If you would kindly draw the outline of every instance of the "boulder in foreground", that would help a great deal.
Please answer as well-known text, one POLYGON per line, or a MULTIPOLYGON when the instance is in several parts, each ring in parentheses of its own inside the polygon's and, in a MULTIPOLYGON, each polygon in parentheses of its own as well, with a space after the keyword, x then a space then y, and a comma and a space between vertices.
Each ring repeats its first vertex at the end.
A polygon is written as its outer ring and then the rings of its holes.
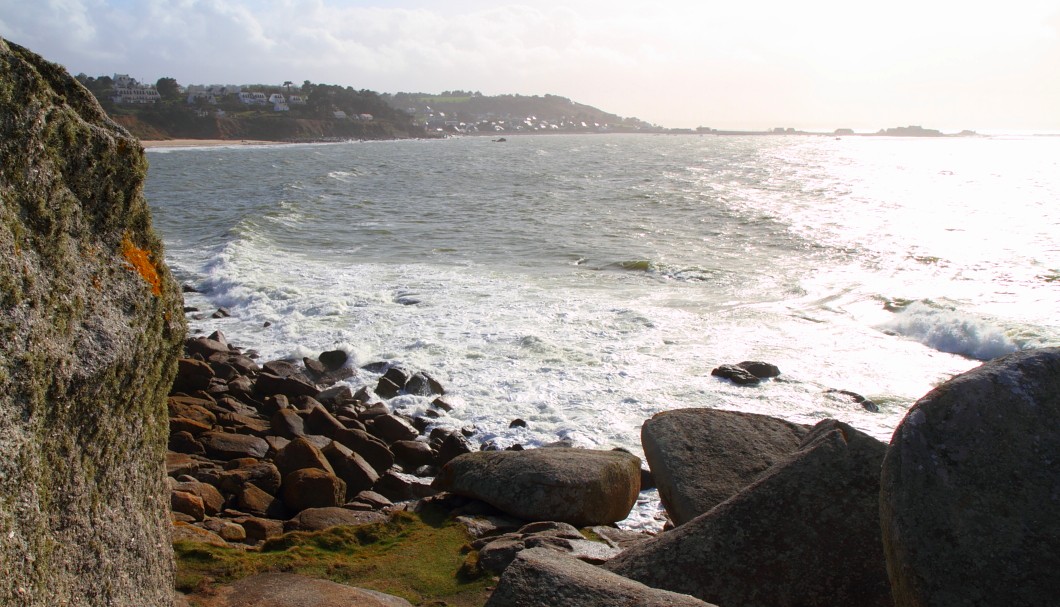
POLYGON ((351 607, 411 607, 411 603, 401 598, 374 591, 357 588, 329 581, 287 573, 261 573, 217 588, 211 597, 196 597, 197 602, 204 607, 351 607))
POLYGON ((0 605, 168 605, 172 598, 172 562, 165 468, 168 420, 165 399, 174 377, 185 328, 181 293, 164 264, 161 241, 152 230, 143 188, 148 163, 140 143, 108 118, 91 94, 61 68, 12 43, 0 40, 0 565, 0 605))
POLYGON ((565 605, 584 607, 612 607, 622 605, 635 605, 639 607, 712 607, 706 603, 690 596, 652 588, 609 572, 548 548, 532 548, 519 553, 501 578, 485 607, 551 607, 565 605))
POLYGON ((886 445, 843 423, 828 419, 817 424, 804 440, 799 450, 781 460, 738 494, 695 519, 629 549, 602 566, 606 569, 654 587, 684 593, 728 607, 891 607, 878 518, 879 472, 886 445))
POLYGON ((896 430, 882 467, 880 513, 888 569, 897 606, 1007 605, 1023 606, 1051 604, 1060 596, 1060 404, 1060 347, 1012 354, 958 376, 928 393, 914 405, 896 430))
POLYGON ((528 521, 559 521, 581 526, 614 523, 627 517, 635 502, 640 488, 640 458, 625 452, 562 448, 548 448, 519 451, 496 451, 468 453, 457 457, 445 464, 434 482, 434 488, 481 500, 509 514, 528 521))
POLYGON ((712 409, 695 408, 665 411, 654 416, 643 425, 641 435, 645 456, 654 476, 661 500, 675 525, 680 525, 707 511, 738 492, 771 466, 797 449, 810 427, 763 415, 712 409))

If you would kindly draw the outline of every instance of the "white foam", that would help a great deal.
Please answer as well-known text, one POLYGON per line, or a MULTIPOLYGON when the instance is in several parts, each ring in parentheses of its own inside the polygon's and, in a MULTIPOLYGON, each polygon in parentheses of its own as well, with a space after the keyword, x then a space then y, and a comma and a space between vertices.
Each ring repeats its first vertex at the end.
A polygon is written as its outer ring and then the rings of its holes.
POLYGON ((980 360, 989 360, 1021 349, 1021 344, 1011 338, 1005 328, 993 320, 979 317, 953 309, 939 307, 918 300, 896 314, 893 319, 883 324, 881 328, 913 339, 942 352, 961 355, 980 360))

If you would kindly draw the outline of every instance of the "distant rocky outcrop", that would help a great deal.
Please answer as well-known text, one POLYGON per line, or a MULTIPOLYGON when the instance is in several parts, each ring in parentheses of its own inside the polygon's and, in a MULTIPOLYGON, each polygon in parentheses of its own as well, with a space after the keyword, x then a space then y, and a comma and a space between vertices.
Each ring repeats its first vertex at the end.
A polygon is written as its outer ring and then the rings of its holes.
POLYGON ((802 442, 799 449, 774 465, 749 486, 708 512, 668 532, 633 547, 605 564, 604 568, 653 587, 684 593, 727 607, 891 607, 878 518, 879 472, 886 445, 846 424, 830 419, 818 423, 802 442))
MULTIPOLYGON (((148 163, 139 143, 107 118, 91 94, 61 68, 18 46, 0 39, 0 429, 0 605, 167 605, 171 603, 172 561, 164 468, 167 428, 165 397, 172 383, 185 328, 181 295, 164 264, 161 242, 153 232, 142 189, 148 163)), ((189 493, 183 503, 189 509, 203 499, 189 493)))
POLYGON ((767 469, 797 449, 810 428, 768 416, 721 410, 696 408, 665 411, 654 416, 643 425, 641 435, 644 452, 659 491, 660 498, 675 525, 681 525, 712 508, 741 490, 767 469))
POLYGON ((980 605, 1030 606, 1052 604, 1060 594, 1060 368, 1060 347, 1011 354, 961 375, 931 391, 914 405, 896 430, 882 467, 880 514, 889 573, 897 607, 980 605))
POLYGON ((578 526, 614 523, 627 517, 640 491, 640 459, 623 451, 605 451, 569 448, 543 448, 521 451, 482 451, 458 456, 444 465, 433 483, 435 488, 481 500, 511 515, 528 520, 566 522, 578 526))

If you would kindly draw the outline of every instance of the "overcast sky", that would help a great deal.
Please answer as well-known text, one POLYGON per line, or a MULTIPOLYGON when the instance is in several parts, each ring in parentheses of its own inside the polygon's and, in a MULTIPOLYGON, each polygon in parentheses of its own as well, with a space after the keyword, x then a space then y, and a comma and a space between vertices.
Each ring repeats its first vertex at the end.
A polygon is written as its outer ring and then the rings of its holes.
POLYGON ((0 35, 65 66, 72 74, 107 75, 124 72, 149 83, 167 75, 182 84, 318 82, 386 92, 411 91, 476 90, 486 94, 558 94, 611 112, 671 127, 760 128, 783 127, 870 130, 912 123, 945 130, 1016 131, 1060 131, 1060 3, 1055 0, 890 0, 882 3, 851 0, 698 0, 521 2, 470 0, 431 2, 411 0, 0 0, 0 35))

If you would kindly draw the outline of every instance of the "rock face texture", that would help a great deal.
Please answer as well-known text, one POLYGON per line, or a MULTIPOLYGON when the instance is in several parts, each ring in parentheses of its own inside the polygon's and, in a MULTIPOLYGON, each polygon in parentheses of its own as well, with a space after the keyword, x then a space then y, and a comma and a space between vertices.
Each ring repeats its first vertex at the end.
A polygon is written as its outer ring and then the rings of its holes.
POLYGON ((197 603, 203 607, 335 607, 411 607, 411 603, 401 598, 374 591, 357 588, 325 580, 316 579, 288 573, 265 573, 248 577, 218 588, 212 596, 196 597, 197 603))
POLYGON ((896 430, 884 462, 881 481, 880 514, 886 555, 896 606, 1010 605, 1022 606, 1050 604, 1060 597, 1060 353, 1059 347, 1013 354, 964 373, 928 393, 914 405, 896 430))
POLYGON ((569 448, 543 448, 523 451, 496 451, 468 453, 457 457, 445 464, 434 482, 434 488, 482 500, 509 514, 529 521, 560 521, 579 526, 614 523, 625 518, 634 504, 640 489, 640 461, 638 457, 619 451, 605 451, 569 448))
POLYGON ((797 449, 810 428, 768 416, 711 409, 681 409, 661 412, 643 424, 641 435, 645 456, 653 473, 661 500, 675 525, 680 525, 707 511, 738 492, 771 466, 797 449))
POLYGON ((185 331, 181 295, 164 264, 160 241, 153 232, 142 188, 148 162, 139 143, 109 120, 92 96, 61 68, 16 45, 0 39, 0 429, 0 605, 167 605, 171 603, 172 565, 165 466, 168 420, 165 399, 176 370, 176 359, 185 331))
POLYGON ((814 426, 797 451, 783 459, 738 494, 691 521, 629 549, 602 566, 606 569, 653 587, 687 594, 726 607, 891 607, 878 515, 879 473, 886 445, 836 420, 825 420, 814 426))
POLYGON ((652 588, 609 572, 547 548, 532 548, 519 554, 505 572, 485 607, 552 607, 560 605, 576 605, 580 607, 609 607, 631 605, 646 607, 713 607, 707 603, 689 596, 652 588))

